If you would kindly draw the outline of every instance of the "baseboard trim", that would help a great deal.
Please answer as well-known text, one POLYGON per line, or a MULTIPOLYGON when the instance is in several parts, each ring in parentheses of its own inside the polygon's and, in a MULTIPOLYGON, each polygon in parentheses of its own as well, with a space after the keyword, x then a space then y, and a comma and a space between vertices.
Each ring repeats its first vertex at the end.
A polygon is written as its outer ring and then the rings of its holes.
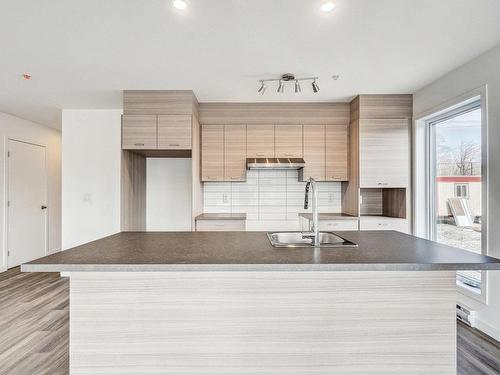
POLYGON ((474 326, 473 327, 481 331, 487 335, 491 337, 500 342, 500 330, 499 330, 492 326, 477 318, 476 317, 474 326))

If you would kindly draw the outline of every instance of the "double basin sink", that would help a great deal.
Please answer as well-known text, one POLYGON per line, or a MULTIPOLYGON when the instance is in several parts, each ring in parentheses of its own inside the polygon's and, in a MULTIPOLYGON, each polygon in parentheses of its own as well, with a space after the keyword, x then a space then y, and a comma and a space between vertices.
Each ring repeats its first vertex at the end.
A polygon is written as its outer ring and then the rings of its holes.
MULTIPOLYGON (((309 236, 305 236, 304 232, 268 232, 267 235, 273 247, 314 247, 312 238, 309 236)), ((320 243, 319 247, 357 247, 358 245, 335 234, 331 232, 319 232, 320 239, 320 243)))

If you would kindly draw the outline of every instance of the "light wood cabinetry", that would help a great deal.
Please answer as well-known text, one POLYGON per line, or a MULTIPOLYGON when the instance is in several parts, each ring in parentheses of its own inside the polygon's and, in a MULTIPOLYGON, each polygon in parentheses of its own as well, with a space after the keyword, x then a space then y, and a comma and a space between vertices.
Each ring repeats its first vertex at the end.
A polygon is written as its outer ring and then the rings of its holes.
POLYGON ((246 125, 230 125, 224 127, 224 179, 227 181, 246 181, 246 176, 246 125))
POLYGON ((325 181, 326 177, 325 156, 325 125, 312 125, 303 127, 303 155, 305 162, 305 167, 302 172, 302 179, 305 180, 309 178, 313 178, 318 181, 325 181))
POLYGON ((157 116, 153 115, 124 115, 122 118, 122 148, 131 150, 136 149, 157 149, 157 116))
POLYGON ((192 148, 191 138, 192 139, 192 115, 158 115, 158 149, 173 150, 181 149, 188 150, 192 148))
POLYGON ((247 125, 247 157, 250 158, 275 157, 275 125, 247 125))
POLYGON ((326 126, 326 133, 325 137, 326 143, 326 181, 345 181, 349 180, 349 165, 348 167, 349 157, 348 153, 349 131, 347 123, 346 125, 330 125, 326 126))
POLYGON ((302 158, 303 155, 302 150, 302 125, 275 125, 275 157, 280 158, 302 158))
POLYGON ((202 181, 224 181, 224 125, 206 125, 202 127, 201 138, 202 146, 201 175, 202 181))
POLYGON ((409 179, 409 119, 362 119, 359 123, 360 172, 360 188, 398 187, 408 187, 409 179))

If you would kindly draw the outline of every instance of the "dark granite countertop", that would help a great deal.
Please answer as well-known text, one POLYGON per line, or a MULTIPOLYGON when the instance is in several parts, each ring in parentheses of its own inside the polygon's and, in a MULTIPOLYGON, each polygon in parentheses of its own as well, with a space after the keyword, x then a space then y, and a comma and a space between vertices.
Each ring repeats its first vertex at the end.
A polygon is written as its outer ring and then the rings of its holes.
POLYGON ((195 217, 195 220, 246 220, 247 214, 245 213, 204 213, 195 217))
MULTIPOLYGON (((318 219, 321 220, 357 220, 360 219, 356 216, 349 215, 340 213, 319 213, 318 215, 318 219)), ((312 213, 299 213, 299 217, 302 217, 309 220, 312 220, 312 213)))
POLYGON ((265 232, 123 232, 65 251, 41 258, 35 261, 22 265, 22 271, 42 272, 113 271, 335 271, 436 270, 500 270, 500 260, 443 245, 394 231, 348 231, 335 233, 358 244, 359 248, 273 248, 270 244, 265 232))

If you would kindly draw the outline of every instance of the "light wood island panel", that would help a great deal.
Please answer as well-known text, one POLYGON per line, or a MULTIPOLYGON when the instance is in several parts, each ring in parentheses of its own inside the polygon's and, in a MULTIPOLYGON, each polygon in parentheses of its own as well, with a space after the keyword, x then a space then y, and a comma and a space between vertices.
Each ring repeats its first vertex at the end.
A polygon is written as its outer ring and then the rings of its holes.
POLYGON ((432 271, 346 272, 73 272, 70 279, 70 365, 72 375, 89 374, 265 374, 315 375, 320 374, 383 374, 404 375, 431 374, 456 375, 455 271, 432 271))

